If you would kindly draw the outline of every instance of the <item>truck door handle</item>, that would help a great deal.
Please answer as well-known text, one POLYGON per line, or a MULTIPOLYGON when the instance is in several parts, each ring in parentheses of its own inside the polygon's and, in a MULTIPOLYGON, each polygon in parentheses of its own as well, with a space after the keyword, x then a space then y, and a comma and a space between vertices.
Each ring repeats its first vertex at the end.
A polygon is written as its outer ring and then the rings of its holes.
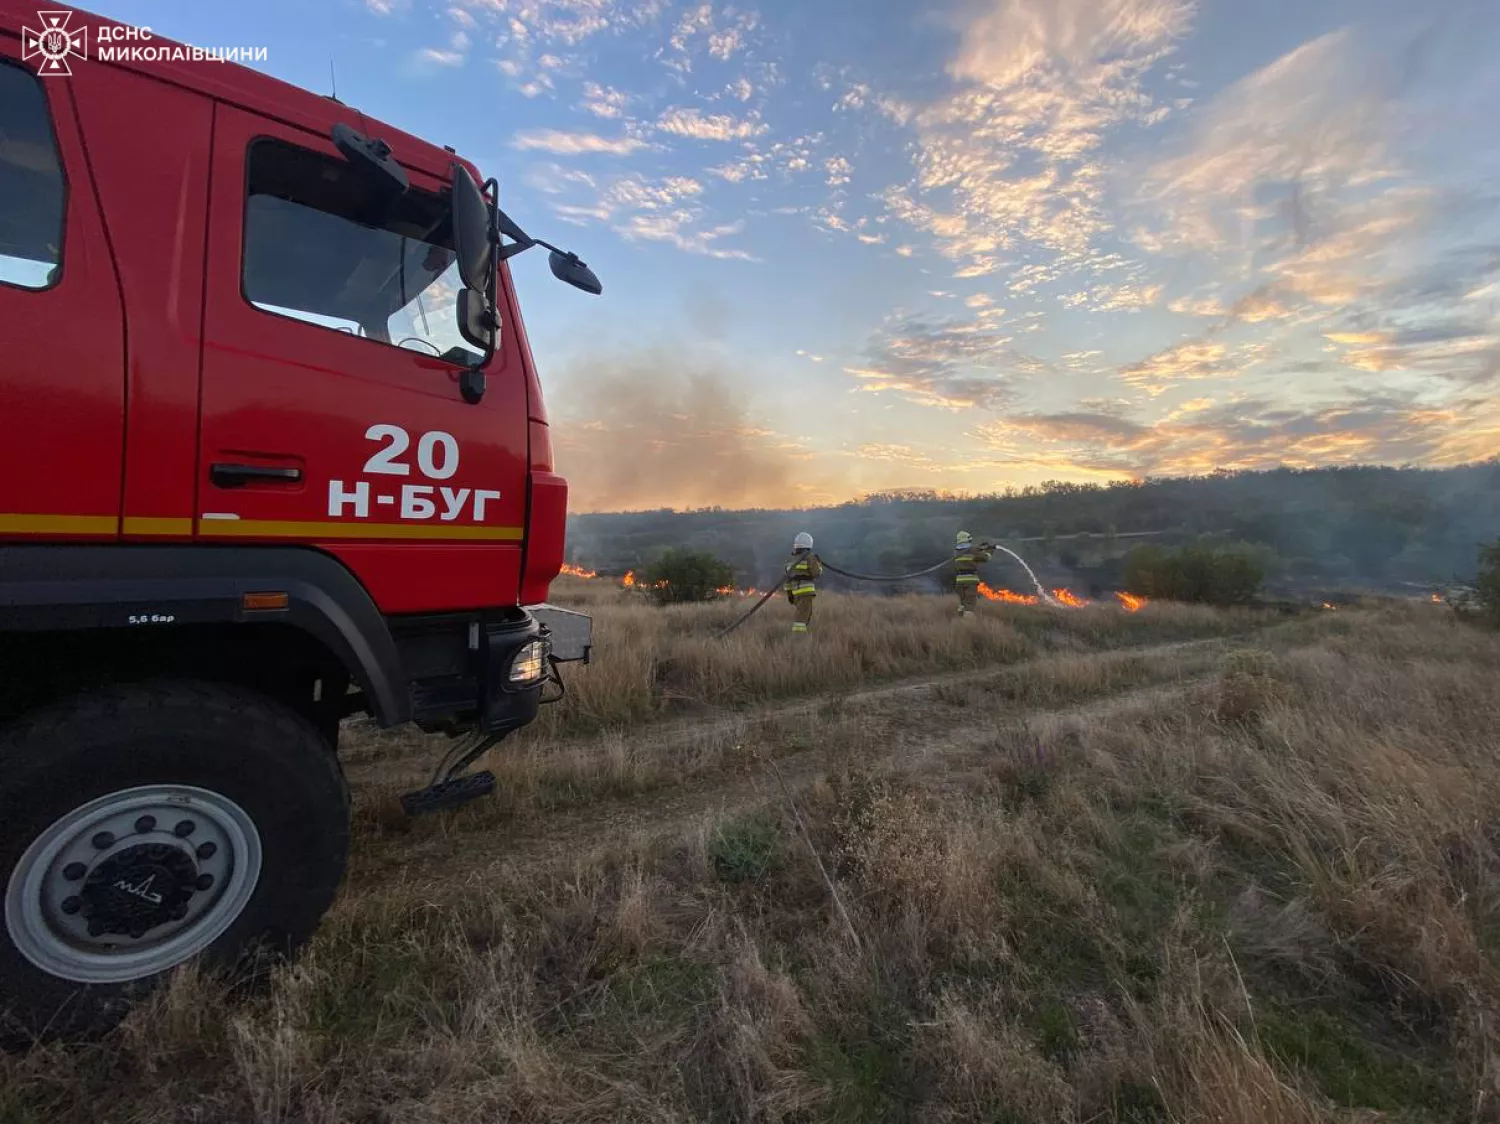
POLYGON ((250 482, 259 480, 295 482, 302 479, 302 469, 292 467, 278 467, 231 463, 213 463, 210 472, 212 483, 221 488, 239 488, 250 482))

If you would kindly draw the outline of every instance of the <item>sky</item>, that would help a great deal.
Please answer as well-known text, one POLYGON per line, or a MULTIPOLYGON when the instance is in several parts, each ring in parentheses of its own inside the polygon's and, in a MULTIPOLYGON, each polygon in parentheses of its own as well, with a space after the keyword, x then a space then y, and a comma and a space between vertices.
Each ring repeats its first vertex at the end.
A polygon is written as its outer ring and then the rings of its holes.
POLYGON ((600 298, 555 283, 537 250, 511 262, 575 510, 815 504, 903 486, 978 493, 1054 480, 1099 481, 1279 465, 1459 464, 1500 453, 1500 5, 1487 0, 953 0, 746 0, 271 0, 253 5, 97 0, 94 10, 200 46, 266 46, 263 70, 323 94, 335 73, 339 98, 372 116, 460 151, 500 181, 502 204, 529 232, 579 252, 603 281, 600 298))

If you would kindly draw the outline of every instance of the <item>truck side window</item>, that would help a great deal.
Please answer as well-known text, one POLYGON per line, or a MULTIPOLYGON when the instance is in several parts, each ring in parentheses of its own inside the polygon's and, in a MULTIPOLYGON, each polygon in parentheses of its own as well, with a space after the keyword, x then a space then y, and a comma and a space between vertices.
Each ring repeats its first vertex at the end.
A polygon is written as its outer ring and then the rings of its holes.
POLYGON ((457 329, 457 296, 460 288, 448 198, 412 188, 397 198, 384 197, 347 162, 264 137, 249 145, 242 285, 245 298, 257 308, 358 337, 437 356, 465 366, 480 358, 463 340, 457 329))
POLYGON ((56 283, 61 271, 65 202, 65 183, 46 98, 39 80, 28 71, 0 61, 0 284, 35 290, 47 289, 56 283))

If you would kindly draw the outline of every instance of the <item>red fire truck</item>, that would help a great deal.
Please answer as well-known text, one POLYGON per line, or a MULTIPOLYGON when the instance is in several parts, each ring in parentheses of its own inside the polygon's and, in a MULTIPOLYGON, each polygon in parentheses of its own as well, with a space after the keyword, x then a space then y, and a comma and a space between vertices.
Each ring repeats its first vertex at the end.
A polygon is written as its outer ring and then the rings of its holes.
POLYGON ((557 278, 596 295, 601 285, 579 258, 529 236, 498 208, 498 187, 452 151, 369 119, 352 107, 75 9, 0 1, 0 892, 0 1017, 22 1033, 106 1026, 168 970, 196 956, 231 966, 260 949, 290 950, 312 933, 342 880, 348 839, 348 796, 336 752, 341 721, 357 713, 454 737, 431 785, 404 798, 411 813, 450 805, 492 789, 492 775, 464 771, 493 742, 533 720, 563 661, 588 658, 589 618, 545 603, 563 556, 567 485, 554 471, 548 421, 506 259, 540 243, 557 278), (152 50, 100 52, 100 44, 147 41, 152 50))

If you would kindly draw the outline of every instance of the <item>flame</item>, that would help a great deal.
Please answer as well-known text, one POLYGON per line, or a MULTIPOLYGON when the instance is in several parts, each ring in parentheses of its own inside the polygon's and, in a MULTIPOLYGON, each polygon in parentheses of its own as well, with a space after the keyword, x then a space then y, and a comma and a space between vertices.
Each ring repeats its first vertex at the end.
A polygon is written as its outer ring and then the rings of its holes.
MULTIPOLYGON (((647 587, 645 582, 635 576, 634 571, 630 569, 621 580, 621 587, 625 589, 639 589, 647 587)), ((668 580, 662 579, 654 583, 651 587, 659 589, 667 588, 669 584, 668 580)))
POLYGON ((1443 597, 1437 593, 1432 593, 1430 599, 1431 603, 1438 604, 1443 603, 1443 597))
POLYGON ((1061 604, 1075 608, 1081 608, 1091 604, 1088 600, 1080 598, 1065 588, 1052 589, 1052 594, 1061 604))
POLYGON ((561 567, 560 573, 588 580, 596 578, 598 576, 596 571, 565 563, 561 567))
POLYGON ((1145 597, 1118 590, 1114 595, 1124 609, 1129 612, 1137 612, 1149 602, 1145 597))
POLYGON ((1039 601, 1038 597, 1018 594, 1006 589, 996 590, 981 581, 977 587, 979 594, 989 600, 1014 604, 1035 605, 1039 601))
POLYGON ((1335 611, 1337 610, 1337 606, 1325 601, 1321 603, 1324 610, 1335 611))

